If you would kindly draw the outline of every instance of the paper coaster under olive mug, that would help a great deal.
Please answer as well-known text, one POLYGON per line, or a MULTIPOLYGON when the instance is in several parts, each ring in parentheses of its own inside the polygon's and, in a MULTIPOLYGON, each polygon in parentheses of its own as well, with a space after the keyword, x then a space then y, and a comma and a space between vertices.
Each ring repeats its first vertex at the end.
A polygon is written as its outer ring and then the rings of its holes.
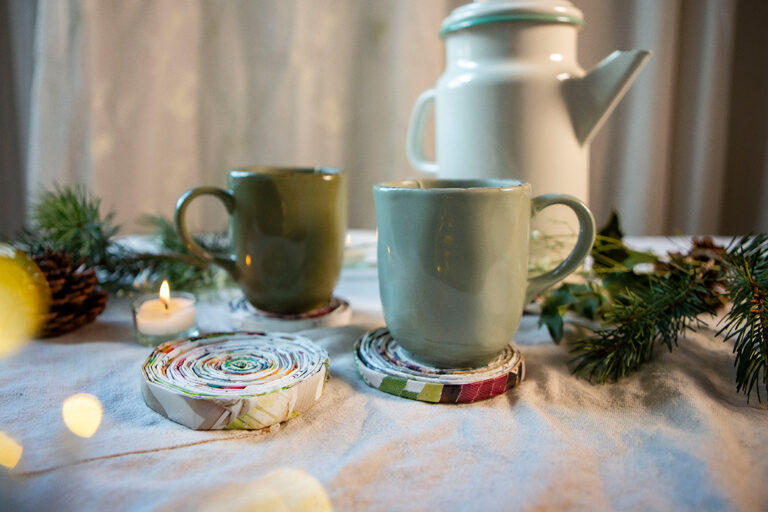
POLYGON ((358 340, 355 347, 355 361, 358 372, 367 384, 381 391, 405 398, 436 403, 464 403, 477 401, 504 393, 521 382, 525 376, 525 364, 521 353, 510 343, 491 361, 479 368, 457 369, 441 369, 422 364, 414 360, 410 354, 397 344, 386 328, 380 328, 367 333, 358 340))
POLYGON ((248 167, 228 171, 228 190, 212 187, 195 187, 184 193, 177 202, 175 216, 176 229, 181 239, 193 254, 225 269, 256 308, 277 314, 297 314, 321 308, 329 303, 341 270, 347 218, 347 184, 345 174, 334 168, 319 168, 248 167), (223 202, 230 216, 229 231, 232 246, 228 254, 218 255, 211 254, 196 243, 189 233, 185 218, 186 209, 194 198, 205 194, 215 196, 223 202))
POLYGON ((229 316, 233 328, 247 331, 260 330, 276 332, 294 332, 318 328, 343 326, 347 324, 351 317, 351 310, 348 302, 334 296, 328 304, 320 308, 303 313, 286 315, 265 312, 256 308, 244 297, 240 297, 229 302, 229 316))
POLYGON ((514 180, 500 179, 472 180, 406 180, 375 185, 374 193, 378 230, 378 271, 380 295, 387 327, 400 345, 421 362, 435 367, 479 367, 496 358, 514 336, 519 324, 524 306, 535 296, 576 270, 592 247, 595 235, 594 220, 587 206, 575 197, 562 194, 549 194, 531 198, 531 185, 514 180), (530 222, 533 215, 552 205, 563 205, 573 210, 579 222, 580 231, 575 248, 564 262, 544 274, 533 277, 528 276, 530 222))

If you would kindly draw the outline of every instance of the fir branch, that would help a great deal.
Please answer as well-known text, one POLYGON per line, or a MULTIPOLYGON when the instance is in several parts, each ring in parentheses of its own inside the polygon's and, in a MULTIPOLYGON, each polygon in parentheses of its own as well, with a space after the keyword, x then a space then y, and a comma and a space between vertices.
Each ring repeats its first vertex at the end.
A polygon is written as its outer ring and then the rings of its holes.
POLYGON ((652 358, 657 344, 663 344, 671 351, 676 347, 678 338, 688 330, 694 330, 700 323, 699 316, 703 313, 713 313, 725 303, 721 291, 723 276, 721 261, 726 251, 708 239, 696 239, 688 254, 670 253, 666 262, 662 262, 656 255, 631 249, 624 245, 618 218, 614 212, 608 224, 601 229, 592 250, 593 268, 586 278, 590 288, 582 289, 578 285, 564 284, 544 296, 539 324, 546 326, 556 344, 563 335, 563 316, 567 310, 588 319, 600 321, 602 326, 593 336, 570 343, 570 350, 574 357, 574 372, 596 382, 615 381, 627 375, 652 358), (639 273, 634 270, 640 263, 654 263, 654 273, 639 273))
POLYGON ((574 356, 575 372, 599 383, 618 380, 633 371, 652 358, 656 344, 663 344, 671 351, 676 347, 678 338, 688 330, 693 330, 700 323, 699 316, 704 313, 714 313, 713 309, 706 300, 709 290, 702 283, 702 273, 708 270, 701 264, 687 262, 665 275, 651 274, 646 276, 647 286, 626 290, 625 294, 614 302, 613 306, 604 312, 604 327, 597 331, 595 336, 573 342, 571 352, 574 356))
MULTIPOLYGON (((188 262, 207 267, 208 263, 192 254, 178 236, 174 225, 170 220, 165 217, 156 215, 145 215, 140 218, 139 222, 152 228, 153 234, 157 239, 162 251, 173 254, 189 256, 188 262)), ((230 243, 227 235, 223 233, 204 233, 193 235, 194 240, 207 251, 211 253, 221 253, 226 252, 229 248, 230 243)))
POLYGON ((23 232, 20 242, 26 251, 37 252, 47 247, 73 254, 76 259, 84 259, 89 266, 98 266, 104 264, 108 258, 108 250, 112 239, 120 229, 112 223, 114 215, 112 211, 103 217, 100 212, 101 200, 88 193, 84 186, 64 187, 56 185, 53 190, 43 192, 32 205, 30 213, 32 225, 23 232))
MULTIPOLYGON (((217 284, 223 284, 223 275, 206 261, 192 255, 178 237, 173 224, 165 217, 154 215, 144 215, 139 222, 152 228, 154 237, 159 244, 157 253, 136 252, 115 244, 111 252, 110 264, 102 269, 101 278, 107 288, 113 291, 121 291, 151 288, 157 288, 163 280, 168 280, 175 290, 193 290, 210 287, 217 284)), ((207 234, 203 236, 194 236, 197 243, 211 253, 222 252, 228 248, 228 237, 218 234, 207 234)))
MULTIPOLYGON (((175 231, 175 227, 172 222, 163 216, 146 214, 140 217, 139 223, 150 228, 153 234, 157 239, 163 251, 182 254, 189 254, 188 250, 175 231)), ((201 240, 197 239, 196 242, 206 244, 201 240)))
POLYGON ((734 241, 728 249, 725 286, 732 302, 732 307, 723 320, 723 326, 717 334, 724 334, 724 341, 734 339, 734 345, 737 391, 746 394, 748 402, 754 391, 759 402, 762 402, 761 387, 768 395, 768 235, 742 237, 734 241))
POLYGON ((215 271, 206 263, 188 254, 168 253, 152 253, 136 252, 122 248, 113 249, 109 264, 99 268, 99 280, 109 291, 116 292, 133 291, 147 289, 156 289, 163 280, 168 280, 175 290, 191 290, 205 287, 214 283, 215 271))
MULTIPOLYGON (((52 190, 43 192, 32 205, 31 216, 32 223, 14 244, 31 254, 41 253, 47 248, 63 251, 85 260, 86 264, 96 270, 100 283, 108 290, 114 292, 133 291, 149 288, 155 288, 166 278, 175 289, 195 289, 221 283, 220 274, 206 262, 189 253, 177 237, 172 223, 163 217, 146 215, 143 222, 151 226, 159 243, 158 253, 148 253, 135 251, 115 241, 119 226, 113 224, 114 212, 102 214, 100 200, 81 186, 57 186, 52 190)), ((211 252, 220 252, 227 247, 226 237, 215 235, 204 237, 196 237, 198 243, 211 252)))

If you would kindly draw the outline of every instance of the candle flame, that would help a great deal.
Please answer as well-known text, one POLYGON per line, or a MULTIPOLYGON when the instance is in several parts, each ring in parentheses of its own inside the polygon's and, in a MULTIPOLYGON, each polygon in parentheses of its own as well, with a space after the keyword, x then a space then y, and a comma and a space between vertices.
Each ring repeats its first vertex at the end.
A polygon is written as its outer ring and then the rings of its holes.
POLYGON ((159 293, 159 298, 164 305, 167 310, 169 306, 170 296, 170 290, 169 285, 167 280, 163 280, 159 293))

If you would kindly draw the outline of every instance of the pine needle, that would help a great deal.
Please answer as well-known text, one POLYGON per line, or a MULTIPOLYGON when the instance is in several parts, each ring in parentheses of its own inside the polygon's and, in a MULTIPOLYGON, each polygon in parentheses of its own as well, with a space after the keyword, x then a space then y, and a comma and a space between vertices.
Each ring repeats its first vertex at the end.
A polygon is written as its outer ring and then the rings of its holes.
POLYGON ((667 274, 652 274, 645 277, 647 285, 625 290, 624 294, 616 299, 612 306, 604 311, 604 327, 597 331, 595 336, 573 342, 570 351, 574 356, 575 372, 599 383, 617 380, 628 375, 653 357, 655 347, 661 343, 671 351, 677 346, 677 340, 688 330, 694 330, 700 324, 699 315, 714 312, 705 299, 709 291, 702 283, 702 274, 704 270, 694 263, 686 262, 667 274))
MULTIPOLYGON (((113 223, 114 212, 102 214, 100 200, 81 186, 55 186, 53 190, 43 192, 31 206, 31 224, 15 244, 29 253, 39 253, 48 248, 64 251, 84 260, 88 266, 95 268, 101 285, 113 292, 135 291, 159 286, 161 281, 167 279, 175 289, 195 289, 220 284, 219 273, 206 262, 189 253, 176 235, 173 225, 168 219, 158 216, 145 216, 144 222, 151 226, 159 245, 158 252, 146 253, 132 250, 115 241, 120 228, 113 223)), ((228 245, 224 236, 197 237, 199 244, 211 252, 220 252, 228 245)))
POLYGON ((101 200, 91 196, 83 186, 63 187, 57 185, 53 190, 43 192, 32 205, 30 215, 32 222, 31 228, 25 231, 22 241, 34 249, 39 249, 45 245, 74 255, 76 259, 84 258, 89 266, 97 266, 106 262, 112 237, 119 231, 119 226, 112 224, 114 215, 112 211, 103 217, 100 212, 101 200))
POLYGON ((753 393, 757 396, 758 402, 762 402, 761 389, 768 395, 768 235, 763 234, 738 238, 729 248, 727 258, 725 286, 733 304, 730 310, 722 322, 723 326, 718 335, 724 334, 724 341, 734 339, 734 345, 737 391, 746 395, 748 402, 753 393))

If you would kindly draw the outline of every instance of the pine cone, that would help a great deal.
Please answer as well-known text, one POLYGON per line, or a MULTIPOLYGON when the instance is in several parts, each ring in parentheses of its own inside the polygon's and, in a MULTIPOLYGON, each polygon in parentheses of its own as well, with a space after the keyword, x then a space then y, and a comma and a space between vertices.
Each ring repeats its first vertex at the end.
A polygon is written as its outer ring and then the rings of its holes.
POLYGON ((55 251, 48 248, 41 254, 31 256, 47 279, 51 293, 50 309, 41 333, 41 337, 54 337, 72 331, 91 322, 105 309, 107 300, 107 293, 98 286, 98 281, 93 268, 87 268, 83 259, 72 264, 72 256, 61 251, 55 251))
POLYGON ((703 264, 698 267, 699 275, 699 281, 707 291, 700 297, 709 307, 712 311, 716 311, 728 304, 728 296, 725 291, 722 272, 719 267, 727 254, 726 248, 717 244, 709 237, 693 237, 692 245, 688 253, 669 252, 670 262, 657 262, 656 271, 668 271, 675 265, 687 263, 698 263, 703 264))

